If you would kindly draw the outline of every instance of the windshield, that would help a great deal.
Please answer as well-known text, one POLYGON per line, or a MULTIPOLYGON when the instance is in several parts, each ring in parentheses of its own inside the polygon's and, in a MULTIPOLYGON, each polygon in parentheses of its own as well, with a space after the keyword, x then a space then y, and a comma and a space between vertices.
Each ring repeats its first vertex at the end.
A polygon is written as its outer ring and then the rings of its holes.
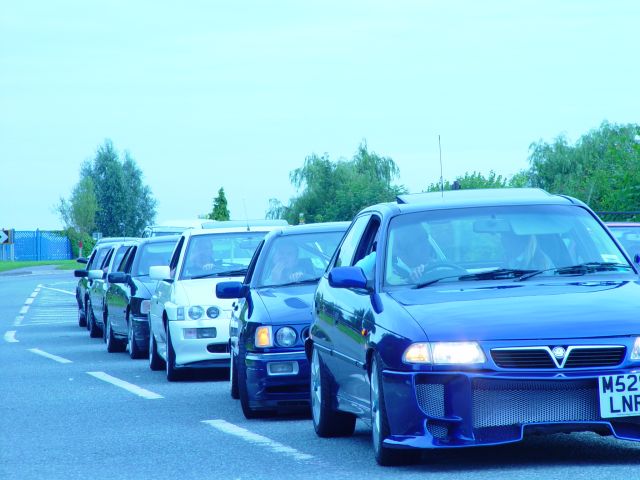
POLYGON ((190 279, 223 276, 243 276, 257 247, 264 236, 266 232, 239 232, 235 233, 215 233, 204 235, 195 235, 191 236, 187 247, 180 277, 182 279, 190 279))
POLYGON ((148 276, 150 266, 164 266, 168 265, 174 248, 176 243, 175 239, 174 241, 143 244, 138 250, 134 263, 131 270, 131 275, 135 277, 140 276, 148 276))
POLYGON ((610 226, 609 228, 612 233, 625 249, 632 258, 635 254, 640 254, 640 223, 636 226, 615 226, 617 227, 610 226))
POLYGON ((323 233, 312 233, 282 236, 277 238, 268 246, 268 250, 261 253, 262 262, 256 273, 256 287, 277 286, 299 283, 316 282, 323 274, 344 232, 325 232, 323 233))
POLYGON ((399 215, 390 222, 385 261, 385 284, 389 286, 401 285, 426 286, 441 280, 461 281, 515 278, 530 278, 532 273, 536 275, 582 274, 589 273, 601 275, 632 271, 621 252, 598 222, 583 208, 571 206, 552 206, 530 205, 483 208, 473 208, 429 211, 399 215))

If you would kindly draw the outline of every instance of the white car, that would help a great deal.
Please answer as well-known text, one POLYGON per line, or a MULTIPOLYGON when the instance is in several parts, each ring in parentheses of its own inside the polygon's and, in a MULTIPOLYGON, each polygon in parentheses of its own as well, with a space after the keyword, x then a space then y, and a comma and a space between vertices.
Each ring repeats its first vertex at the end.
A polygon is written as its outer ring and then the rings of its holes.
POLYGON ((178 379, 180 369, 184 367, 229 367, 229 329, 233 300, 218 299, 215 292, 217 282, 243 279, 253 255, 268 231, 284 226, 287 222, 263 220, 259 222, 246 222, 239 226, 234 222, 217 222, 209 228, 184 230, 176 245, 169 266, 154 266, 150 268, 150 278, 159 281, 150 302, 149 321, 150 330, 149 341, 149 365, 152 370, 159 370, 165 367, 168 381, 178 379))

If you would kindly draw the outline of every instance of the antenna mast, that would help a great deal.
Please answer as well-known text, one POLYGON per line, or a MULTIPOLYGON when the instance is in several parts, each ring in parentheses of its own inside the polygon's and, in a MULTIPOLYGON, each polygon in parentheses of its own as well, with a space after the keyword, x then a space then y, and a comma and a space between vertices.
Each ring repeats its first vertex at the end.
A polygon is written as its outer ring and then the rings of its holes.
POLYGON ((441 173, 440 180, 441 193, 442 199, 444 196, 444 188, 443 171, 442 156, 441 143, 441 139, 439 134, 438 136, 439 156, 441 173))
POLYGON ((243 205, 247 227, 247 231, 250 231, 250 228, 248 216, 246 206, 246 202, 244 197, 243 199, 243 205))

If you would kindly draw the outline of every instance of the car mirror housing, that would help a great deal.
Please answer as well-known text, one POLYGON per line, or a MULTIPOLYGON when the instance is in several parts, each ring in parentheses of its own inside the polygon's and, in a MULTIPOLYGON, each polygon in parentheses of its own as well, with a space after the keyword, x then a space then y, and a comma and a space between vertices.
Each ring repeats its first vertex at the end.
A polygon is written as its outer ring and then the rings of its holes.
POLYGON ((171 275, 170 274, 170 267, 161 265, 162 266, 151 266, 149 269, 149 275, 150 279, 159 281, 163 280, 170 279, 171 275))
POLYGON ((114 272, 108 274, 107 278, 109 283, 115 283, 122 284, 127 282, 127 275, 123 272, 114 272))
POLYGON ((329 286, 336 288, 348 288, 367 289, 367 280, 363 270, 359 267, 334 267, 329 273, 329 286))
POLYGON ((246 297, 247 292, 247 288, 240 282, 236 281, 229 281, 225 282, 221 282, 216 285, 216 296, 221 299, 233 299, 242 298, 246 297))
POLYGON ((102 279, 104 278, 104 274, 103 270, 99 269, 95 269, 97 270, 89 270, 87 275, 89 279, 93 280, 102 279))
POLYGON ((79 278, 85 278, 88 276, 88 272, 85 270, 74 270, 74 277, 79 278))

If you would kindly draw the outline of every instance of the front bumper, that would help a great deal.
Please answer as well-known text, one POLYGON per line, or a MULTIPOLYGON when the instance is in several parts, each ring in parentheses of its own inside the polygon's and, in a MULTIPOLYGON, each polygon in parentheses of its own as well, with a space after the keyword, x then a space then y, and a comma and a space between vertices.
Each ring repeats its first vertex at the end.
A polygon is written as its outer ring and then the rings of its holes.
MULTIPOLYGON (((385 441, 386 446, 394 448, 448 448, 503 444, 521 441, 527 432, 546 433, 590 431, 622 439, 640 441, 640 417, 601 418, 598 388, 598 372, 585 372, 566 374, 542 374, 518 375, 499 373, 447 372, 401 372, 384 370, 382 375, 385 403, 391 434, 385 441)), ((602 373, 614 375, 632 373, 638 371, 621 369, 602 373)))
POLYGON ((252 408, 261 409, 306 408, 310 405, 310 370, 309 363, 303 350, 290 352, 266 353, 246 353, 246 364, 247 386, 249 398, 249 403, 252 408), (287 366, 292 365, 292 373, 280 373, 273 368, 274 365, 287 366))
POLYGON ((216 368, 214 367, 228 368, 230 356, 229 351, 229 318, 219 318, 215 319, 168 321, 171 337, 171 341, 175 354, 177 367, 186 366, 191 367, 216 368), (212 338, 185 338, 185 330, 200 329, 211 329, 216 328, 216 336, 212 338))

